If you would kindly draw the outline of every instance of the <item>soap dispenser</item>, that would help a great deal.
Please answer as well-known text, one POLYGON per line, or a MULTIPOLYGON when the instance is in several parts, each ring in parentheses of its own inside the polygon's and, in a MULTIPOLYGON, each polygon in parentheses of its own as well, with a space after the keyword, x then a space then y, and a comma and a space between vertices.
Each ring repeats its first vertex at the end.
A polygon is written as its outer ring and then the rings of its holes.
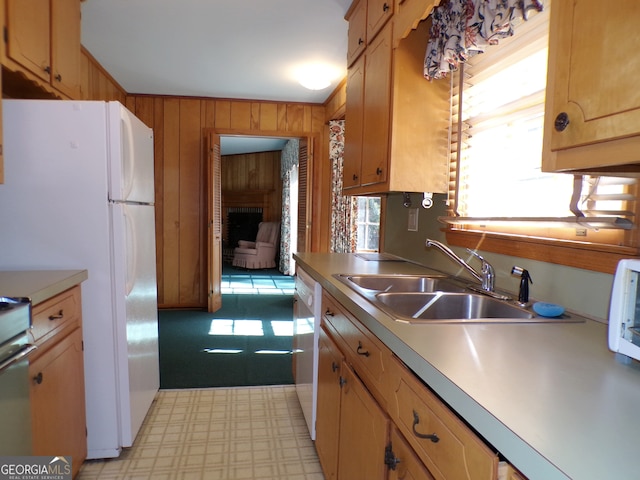
POLYGON ((517 266, 513 266, 511 272, 512 275, 520 276, 520 286, 519 291, 518 302, 522 305, 526 305, 529 301, 529 283, 533 283, 529 273, 527 270, 517 266))

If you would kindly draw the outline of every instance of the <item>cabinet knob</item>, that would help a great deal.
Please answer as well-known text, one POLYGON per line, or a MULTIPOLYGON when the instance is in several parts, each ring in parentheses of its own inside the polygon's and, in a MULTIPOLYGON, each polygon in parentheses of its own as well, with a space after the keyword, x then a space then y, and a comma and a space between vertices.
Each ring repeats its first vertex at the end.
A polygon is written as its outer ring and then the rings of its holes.
POLYGON ((362 45, 364 42, 364 40, 360 37, 358 40, 358 45, 362 45))
POLYGON ((561 132, 565 130, 569 124, 570 123, 568 114, 565 112, 560 112, 562 113, 558 114, 556 118, 554 123, 554 127, 556 131, 561 132))
POLYGON ((332 371, 335 372, 337 371, 339 367, 337 363, 336 362, 332 362, 332 371))
POLYGON ((387 465, 390 470, 395 471, 399 463, 401 463, 401 459, 398 458, 393 451, 391 445, 388 445, 385 449, 385 459, 384 463, 387 465))
POLYGON ((383 6, 383 10, 384 12, 388 12, 390 8, 389 4, 385 2, 383 6))
POLYGON ((355 174, 353 174, 353 179, 354 181, 358 179, 358 176, 355 174))
POLYGON ((42 372, 39 372, 35 377, 34 375, 33 380, 35 384, 41 384, 43 380, 43 376, 42 372))
POLYGON ((63 81, 62 80, 62 78, 61 74, 57 74, 55 77, 55 79, 59 82, 63 81))
POLYGON ((334 313, 329 309, 327 309, 325 313, 326 316, 330 316, 333 317, 334 315, 334 313))
POLYGON ((376 170, 376 174, 379 175, 381 175, 382 174, 382 170, 379 166, 376 170))
POLYGON ((44 71, 49 74, 51 73, 51 68, 50 66, 46 66, 45 68, 44 66, 44 71))

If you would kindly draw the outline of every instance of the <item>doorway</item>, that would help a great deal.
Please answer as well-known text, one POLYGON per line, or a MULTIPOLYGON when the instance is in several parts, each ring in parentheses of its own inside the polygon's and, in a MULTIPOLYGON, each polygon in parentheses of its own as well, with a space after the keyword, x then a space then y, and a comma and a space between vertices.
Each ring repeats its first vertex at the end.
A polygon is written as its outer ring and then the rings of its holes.
MULTIPOLYGON (((261 216, 262 221, 282 221, 283 203, 291 221, 282 227, 283 234, 280 243, 288 258, 296 251, 304 251, 308 236, 310 212, 307 211, 311 170, 308 166, 311 157, 308 146, 311 142, 305 137, 272 137, 258 136, 220 135, 219 142, 220 182, 210 182, 207 195, 213 210, 219 209, 218 215, 211 216, 210 221, 215 221, 218 217, 223 246, 220 253, 216 252, 209 246, 210 264, 215 263, 230 262, 235 246, 230 244, 228 212, 229 208, 251 209, 254 219, 261 216), (283 151, 291 139, 297 139, 296 147, 299 154, 295 168, 291 168, 286 179, 282 179, 281 164, 284 160, 283 151), (214 191, 217 183, 219 192, 214 191), (217 196, 219 202, 212 200, 217 196)), ((208 283, 210 284, 209 294, 220 293, 219 280, 210 276, 208 283)), ((210 312, 219 307, 220 302, 209 302, 210 312)), ((295 272, 295 267, 290 267, 282 272, 292 276, 295 272)), ((210 158, 208 162, 216 162, 215 158, 210 158)), ((215 171, 215 167, 210 167, 210 171, 215 171)), ((217 270, 210 268, 209 272, 217 270)))

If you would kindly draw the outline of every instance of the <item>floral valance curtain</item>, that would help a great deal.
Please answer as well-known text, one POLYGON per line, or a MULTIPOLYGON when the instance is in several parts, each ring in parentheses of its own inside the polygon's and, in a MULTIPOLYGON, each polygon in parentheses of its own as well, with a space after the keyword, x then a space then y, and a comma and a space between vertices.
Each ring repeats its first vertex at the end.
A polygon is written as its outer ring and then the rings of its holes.
POLYGON ((497 44, 499 39, 513 35, 513 27, 518 21, 527 19, 531 12, 543 11, 543 3, 539 0, 450 0, 434 9, 432 15, 432 25, 424 63, 424 76, 428 79, 438 79, 446 77, 448 73, 457 69, 459 65, 475 54, 483 52, 487 46, 497 44))

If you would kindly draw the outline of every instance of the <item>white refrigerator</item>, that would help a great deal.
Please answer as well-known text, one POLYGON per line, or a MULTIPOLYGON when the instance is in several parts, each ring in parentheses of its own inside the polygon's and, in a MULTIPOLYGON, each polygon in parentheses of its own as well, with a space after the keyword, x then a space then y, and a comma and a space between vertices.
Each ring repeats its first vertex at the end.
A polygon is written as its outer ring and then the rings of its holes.
POLYGON ((157 296, 155 247, 153 132, 118 102, 44 100, 2 100, 5 182, 0 187, 0 270, 64 269, 87 269, 89 279, 82 284, 82 302, 88 446, 88 458, 118 457, 123 447, 131 446, 159 387, 157 296))

